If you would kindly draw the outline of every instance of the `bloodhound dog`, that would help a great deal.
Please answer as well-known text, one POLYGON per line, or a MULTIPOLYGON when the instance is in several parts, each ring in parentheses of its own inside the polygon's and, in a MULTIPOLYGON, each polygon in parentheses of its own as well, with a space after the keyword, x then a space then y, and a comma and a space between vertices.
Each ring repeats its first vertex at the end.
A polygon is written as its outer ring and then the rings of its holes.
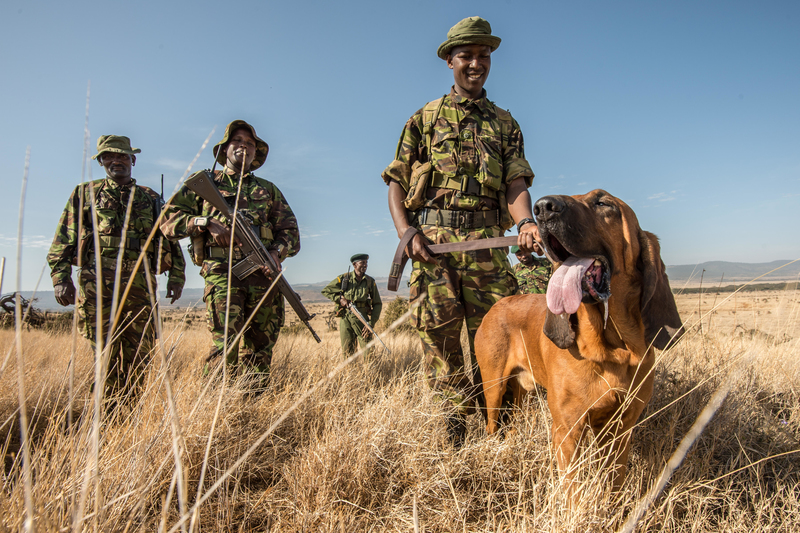
POLYGON ((575 473, 569 468, 584 437, 591 431, 606 454, 603 468, 613 468, 612 485, 618 490, 624 479, 632 429, 653 393, 654 348, 665 349, 683 334, 682 323, 669 285, 656 235, 642 230, 631 207, 601 189, 582 196, 546 196, 535 202, 534 213, 546 254, 557 268, 549 283, 547 294, 517 295, 501 299, 485 317, 475 337, 475 354, 479 364, 486 409, 487 432, 497 432, 502 399, 509 385, 514 395, 514 403, 519 406, 525 394, 539 384, 547 390, 547 401, 552 417, 553 446, 559 469, 570 478, 575 473))

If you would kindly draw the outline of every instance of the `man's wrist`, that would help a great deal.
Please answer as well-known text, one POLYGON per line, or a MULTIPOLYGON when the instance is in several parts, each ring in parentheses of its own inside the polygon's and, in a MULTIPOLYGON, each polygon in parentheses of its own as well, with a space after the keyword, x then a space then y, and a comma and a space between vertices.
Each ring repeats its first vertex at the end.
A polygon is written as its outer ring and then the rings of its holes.
POLYGON ((522 227, 528 224, 532 224, 536 225, 535 219, 528 217, 521 219, 517 224, 517 227, 518 233, 521 232, 522 227))

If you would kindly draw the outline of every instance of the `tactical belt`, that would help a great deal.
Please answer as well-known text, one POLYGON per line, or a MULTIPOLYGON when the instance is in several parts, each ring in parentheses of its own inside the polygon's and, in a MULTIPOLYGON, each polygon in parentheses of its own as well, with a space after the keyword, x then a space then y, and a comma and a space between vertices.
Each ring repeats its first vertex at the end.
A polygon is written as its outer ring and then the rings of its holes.
MULTIPOLYGON (((119 249, 122 242, 122 237, 102 236, 99 236, 100 247, 103 248, 119 249)), ((132 250, 141 251, 141 247, 145 241, 137 238, 127 238, 125 241, 125 249, 132 250)), ((152 253, 154 250, 154 245, 152 241, 151 242, 147 249, 148 253, 152 253)))
MULTIPOLYGON (((120 272, 125 273, 131 273, 137 261, 136 259, 123 259, 119 264, 120 272)), ((118 266, 118 262, 116 258, 105 257, 101 257, 101 264, 103 269, 113 270, 117 270, 118 266)), ((81 267, 83 268, 90 268, 96 265, 94 254, 91 254, 86 264, 81 267)))
MULTIPOLYGON (((229 247, 210 246, 205 248, 205 258, 218 258, 227 259, 229 252, 229 247)), ((241 252, 238 247, 234 247, 234 260, 239 260, 243 257, 241 252)))
POLYGON ((455 228, 469 229, 498 226, 500 225, 500 210, 476 211, 452 210, 429 208, 422 208, 415 213, 413 220, 417 225, 432 225, 455 228))

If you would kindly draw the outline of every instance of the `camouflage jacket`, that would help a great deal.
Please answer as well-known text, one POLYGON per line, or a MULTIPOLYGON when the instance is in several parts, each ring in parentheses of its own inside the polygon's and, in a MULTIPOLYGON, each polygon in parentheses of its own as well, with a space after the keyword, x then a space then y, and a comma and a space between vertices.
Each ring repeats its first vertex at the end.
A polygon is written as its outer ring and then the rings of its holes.
POLYGON ((533 257, 534 262, 532 266, 527 266, 522 263, 518 263, 512 268, 519 285, 519 292, 523 294, 546 294, 548 282, 551 276, 552 264, 545 258, 539 258, 533 257))
POLYGON ((352 303, 364 314, 364 318, 369 320, 371 326, 374 327, 380 316, 382 308, 382 301, 375 280, 371 277, 365 274, 359 282, 354 271, 339 276, 327 285, 321 292, 326 297, 336 303, 337 316, 343 316, 342 308, 339 304, 340 295, 352 303), (342 281, 346 276, 348 280, 347 289, 342 292, 342 281))
POLYGON ((430 148, 425 134, 424 111, 428 106, 416 112, 407 122, 400 137, 394 161, 382 172, 382 179, 388 184, 394 179, 408 192, 413 170, 421 163, 432 162, 434 172, 430 186, 441 189, 450 189, 446 194, 435 199, 436 206, 451 209, 478 210, 497 208, 497 204, 486 198, 497 198, 498 191, 504 194, 507 186, 515 179, 523 178, 529 188, 535 175, 524 156, 523 137, 518 124, 508 112, 496 106, 486 98, 486 92, 476 100, 465 99, 452 89, 450 93, 444 96, 435 125, 432 130, 430 148), (476 180, 480 188, 478 194, 462 194, 467 188, 461 184, 465 178, 476 180))
MULTIPOLYGON (((124 263, 128 265, 137 260, 143 246, 153 228, 161 208, 161 198, 150 188, 137 185, 134 179, 127 185, 120 185, 109 177, 78 185, 72 193, 60 218, 47 258, 51 271, 53 285, 71 281, 71 265, 77 265, 79 255, 84 268, 93 265, 95 260, 90 185, 94 190, 98 232, 100 243, 100 254, 104 268, 114 270, 117 261, 126 211, 132 187, 134 194, 123 256, 124 263), (83 200, 82 234, 78 235, 78 214, 82 196, 83 200)), ((185 281, 185 261, 179 244, 162 238, 161 232, 157 232, 147 250, 152 260, 157 250, 162 249, 161 261, 156 265, 153 260, 150 265, 169 271, 169 282, 176 282, 182 285, 185 281)))
MULTIPOLYGON (((249 173, 243 177, 239 207, 252 222, 260 234, 260 238, 267 249, 279 251, 281 259, 296 255, 300 249, 300 236, 296 218, 281 192, 273 183, 249 173)), ((205 247, 219 247, 208 232, 200 228, 193 228, 193 234, 189 234, 188 225, 191 218, 198 216, 207 216, 216 219, 226 225, 230 224, 222 213, 184 186, 176 195, 168 208, 160 228, 168 238, 177 240, 187 237, 203 236, 205 247)), ((239 175, 228 175, 216 170, 214 181, 223 196, 232 206, 236 198, 239 175)), ((227 261, 225 257, 207 257, 201 271, 202 276, 211 271, 227 275, 227 261)))

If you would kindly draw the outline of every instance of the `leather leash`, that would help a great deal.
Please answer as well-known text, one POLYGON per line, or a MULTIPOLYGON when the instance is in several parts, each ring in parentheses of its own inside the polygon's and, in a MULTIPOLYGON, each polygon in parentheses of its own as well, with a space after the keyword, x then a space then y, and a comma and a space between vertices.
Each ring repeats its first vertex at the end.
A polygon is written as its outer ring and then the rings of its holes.
MULTIPOLYGON (((426 244, 428 251, 433 254, 461 251, 467 251, 506 247, 516 245, 518 236, 509 236, 507 237, 502 237, 479 239, 454 243, 432 244, 426 244)), ((414 227, 409 227, 403 235, 397 248, 395 253, 390 271, 388 283, 388 290, 393 291, 397 291, 399 283, 403 270, 408 259, 406 252, 406 248, 416 234, 420 233, 418 229, 414 227)))

